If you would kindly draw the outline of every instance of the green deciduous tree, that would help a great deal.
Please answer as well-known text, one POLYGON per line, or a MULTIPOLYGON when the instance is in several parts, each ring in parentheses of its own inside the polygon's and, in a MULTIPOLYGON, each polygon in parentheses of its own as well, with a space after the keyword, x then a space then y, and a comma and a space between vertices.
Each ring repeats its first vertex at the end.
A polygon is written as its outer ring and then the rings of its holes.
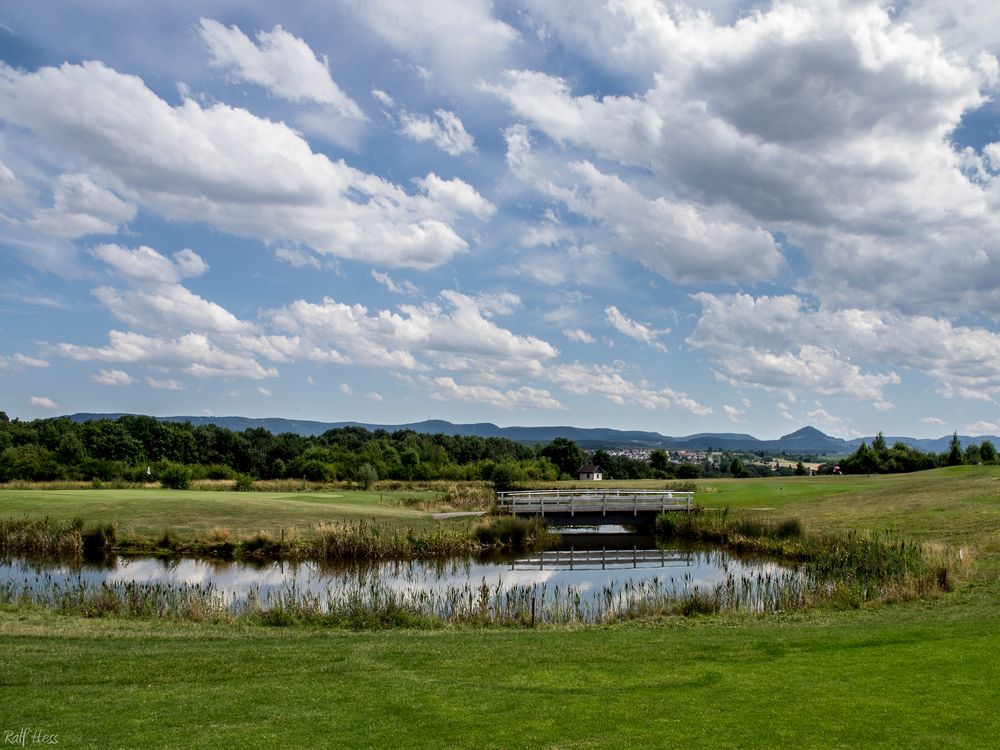
POLYGON ((567 474, 575 476, 579 468, 586 460, 586 455, 573 441, 558 437, 541 449, 540 454, 548 459, 559 468, 561 474, 567 474))
POLYGON ((369 463, 363 463, 358 469, 356 473, 356 480, 364 489, 368 490, 378 481, 379 477, 375 468, 369 463))
POLYGON ((676 476, 679 479, 693 479, 702 477, 704 472, 702 466, 692 463, 686 462, 681 464, 677 467, 676 476))
POLYGON ((979 446, 980 458, 984 463, 995 463, 997 460, 997 452, 995 447, 990 440, 982 440, 979 446))
POLYGON ((736 455, 731 461, 728 468, 731 475, 735 477, 743 477, 748 476, 744 462, 736 455))

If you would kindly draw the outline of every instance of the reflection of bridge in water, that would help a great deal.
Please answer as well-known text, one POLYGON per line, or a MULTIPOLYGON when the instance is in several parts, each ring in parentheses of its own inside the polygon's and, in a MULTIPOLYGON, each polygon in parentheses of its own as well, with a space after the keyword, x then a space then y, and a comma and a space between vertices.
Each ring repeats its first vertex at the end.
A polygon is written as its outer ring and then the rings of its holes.
POLYGON ((597 570, 677 567, 686 567, 692 565, 693 555, 689 552, 683 552, 675 550, 641 549, 622 549, 580 550, 571 549, 545 551, 526 557, 517 559, 510 563, 510 570, 597 570))
POLYGON ((585 523, 592 522, 650 525, 658 513, 669 511, 691 511, 693 493, 667 490, 585 489, 559 489, 504 492, 497 493, 497 504, 500 510, 519 516, 538 516, 553 524, 585 523))

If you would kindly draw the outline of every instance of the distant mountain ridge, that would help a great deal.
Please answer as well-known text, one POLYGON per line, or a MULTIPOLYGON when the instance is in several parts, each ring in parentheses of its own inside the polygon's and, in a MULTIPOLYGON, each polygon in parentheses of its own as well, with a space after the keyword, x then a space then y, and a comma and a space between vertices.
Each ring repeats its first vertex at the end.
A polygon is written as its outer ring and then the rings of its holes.
MULTIPOLYGON (((630 431, 607 428, 581 428, 569 426, 501 427, 491 423, 456 424, 442 420, 427 420, 419 422, 393 425, 365 423, 353 421, 331 422, 277 418, 253 418, 234 416, 168 416, 155 419, 170 422, 189 422, 195 425, 212 425, 236 431, 261 427, 275 434, 289 432, 309 436, 320 435, 330 429, 357 426, 372 431, 381 429, 386 431, 411 430, 420 433, 506 438, 520 443, 547 443, 558 437, 569 439, 587 449, 658 448, 669 450, 698 450, 755 451, 811 455, 846 455, 854 452, 862 441, 870 443, 873 437, 846 440, 830 436, 809 425, 775 440, 760 440, 748 434, 730 433, 698 433, 686 436, 672 437, 649 431, 630 431)), ((889 445, 899 441, 923 451, 942 452, 947 450, 951 434, 940 438, 929 439, 889 436, 885 438, 889 445)), ((128 416, 122 413, 75 413, 67 417, 77 422, 128 416)), ((989 439, 996 444, 1000 443, 1000 438, 993 436, 973 437, 959 436, 963 446, 989 439)))

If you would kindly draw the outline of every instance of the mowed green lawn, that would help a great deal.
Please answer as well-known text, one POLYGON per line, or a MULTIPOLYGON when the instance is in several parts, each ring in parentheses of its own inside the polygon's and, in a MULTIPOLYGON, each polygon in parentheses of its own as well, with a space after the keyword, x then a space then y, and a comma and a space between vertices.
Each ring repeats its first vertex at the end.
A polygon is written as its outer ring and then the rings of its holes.
POLYGON ((787 620, 776 617, 568 631, 461 630, 360 632, 80 619, 40 613, 0 613, 0 730, 25 726, 58 736, 60 747, 122 748, 317 747, 384 748, 748 748, 991 748, 1000 732, 996 687, 1000 678, 1000 612, 995 599, 880 608, 872 611, 825 613, 787 620))
MULTIPOLYGON (((956 591, 925 601, 867 607, 856 611, 815 611, 786 616, 729 616, 566 630, 445 629, 362 632, 323 629, 90 619, 23 610, 0 610, 0 733, 27 727, 57 736, 62 747, 436 747, 517 748, 671 747, 686 748, 993 748, 1000 733, 1000 468, 962 467, 904 476, 703 481, 702 504, 803 518, 810 529, 895 529, 908 538, 967 546, 975 566, 956 591)), ((133 519, 150 517, 150 507, 179 496, 206 527, 225 524, 223 510, 238 520, 259 500, 257 513, 287 522, 316 505, 325 513, 356 512, 370 518, 378 507, 395 519, 413 511, 374 497, 273 496, 140 492, 132 500, 97 491, 65 493, 69 503, 119 502, 102 510, 107 521, 135 502, 133 519)), ((30 493, 0 494, 0 515, 12 516, 11 505, 30 506, 30 493)), ((49 516, 61 493, 43 493, 34 512, 49 516)), ((155 519, 177 529, 184 519, 165 510, 155 519)))
POLYGON ((709 507, 730 507, 736 509, 771 508, 774 515, 800 517, 809 528, 820 530, 877 530, 892 529, 903 536, 919 541, 938 541, 957 545, 977 543, 1000 533, 1000 466, 960 466, 910 474, 871 476, 837 476, 770 478, 747 480, 704 480, 704 494, 697 495, 698 502, 709 507))
POLYGON ((220 526, 237 534, 250 534, 261 530, 276 533, 282 528, 303 530, 320 523, 366 520, 398 526, 425 528, 436 523, 430 513, 405 505, 406 499, 435 500, 441 493, 412 491, 392 491, 292 492, 284 493, 140 489, 128 490, 31 490, 9 489, 0 491, 0 519, 19 518, 66 520, 81 519, 88 523, 117 523, 120 533, 132 533, 138 536, 157 536, 169 529, 181 538, 189 538, 220 526))

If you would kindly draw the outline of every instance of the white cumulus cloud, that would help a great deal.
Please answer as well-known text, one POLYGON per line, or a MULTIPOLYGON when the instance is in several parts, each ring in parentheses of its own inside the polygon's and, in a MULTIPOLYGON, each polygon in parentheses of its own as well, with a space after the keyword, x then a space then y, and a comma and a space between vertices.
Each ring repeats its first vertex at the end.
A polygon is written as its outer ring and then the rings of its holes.
POLYGON ((659 337, 666 334, 670 330, 655 330, 624 315, 617 307, 612 305, 605 308, 606 318, 613 328, 624 335, 646 344, 661 351, 666 351, 666 347, 658 341, 659 337))
POLYGON ((946 320, 865 309, 810 310, 800 296, 754 297, 746 294, 721 296, 701 292, 694 297, 702 304, 702 315, 687 343, 710 353, 722 374, 733 383, 789 392, 807 392, 873 401, 877 408, 885 408, 884 388, 902 382, 895 368, 906 368, 926 373, 942 396, 988 401, 1000 397, 1000 334, 981 328, 954 325, 946 320))
POLYGON ((624 377, 621 367, 610 365, 576 363, 550 366, 545 371, 546 378, 571 393, 583 396, 596 395, 605 398, 618 405, 636 405, 651 410, 676 409, 700 416, 705 416, 713 413, 712 408, 696 401, 686 394, 667 387, 657 388, 643 380, 636 382, 624 377))
POLYGON ((426 115, 407 113, 401 114, 401 134, 419 142, 429 141, 450 155, 457 156, 475 151, 474 139, 466 130, 460 118, 455 113, 442 109, 436 109, 433 118, 426 115))
POLYGON ((117 184, 117 192, 134 205, 146 206, 168 218, 181 221, 203 221, 228 232, 274 243, 296 242, 318 254, 349 258, 392 267, 431 268, 469 247, 453 226, 464 213, 485 219, 494 208, 468 184, 457 178, 444 180, 431 173, 417 183, 422 190, 415 195, 390 182, 313 151, 307 142, 287 125, 259 118, 248 111, 220 104, 204 107, 190 98, 173 107, 156 95, 138 77, 121 74, 96 61, 27 73, 0 65, 0 119, 32 132, 43 147, 87 163, 89 171, 117 184))
POLYGON ((118 369, 103 369, 91 376, 91 381, 97 384, 115 387, 128 386, 134 382, 133 378, 125 371, 118 369))
POLYGON ((562 410, 566 408, 546 390, 525 386, 504 391, 489 386, 460 384, 450 376, 433 377, 420 376, 419 381, 427 388, 429 397, 434 400, 443 401, 459 401, 477 403, 501 408, 522 410, 531 409, 562 410))
POLYGON ((158 379, 148 376, 144 379, 148 386, 157 389, 179 391, 187 389, 182 383, 174 379, 158 379))
POLYGON ((199 33, 211 52, 214 64, 229 69, 237 79, 261 85, 277 96, 294 101, 308 101, 330 106, 343 116, 356 120, 366 119, 360 108, 334 81, 330 75, 328 59, 317 56, 305 41, 291 34, 278 25, 271 30, 258 32, 256 44, 236 26, 227 27, 214 20, 203 18, 199 20, 199 33))
POLYGON ((569 340, 584 343, 593 343, 595 340, 593 336, 581 329, 564 329, 563 333, 569 340))

